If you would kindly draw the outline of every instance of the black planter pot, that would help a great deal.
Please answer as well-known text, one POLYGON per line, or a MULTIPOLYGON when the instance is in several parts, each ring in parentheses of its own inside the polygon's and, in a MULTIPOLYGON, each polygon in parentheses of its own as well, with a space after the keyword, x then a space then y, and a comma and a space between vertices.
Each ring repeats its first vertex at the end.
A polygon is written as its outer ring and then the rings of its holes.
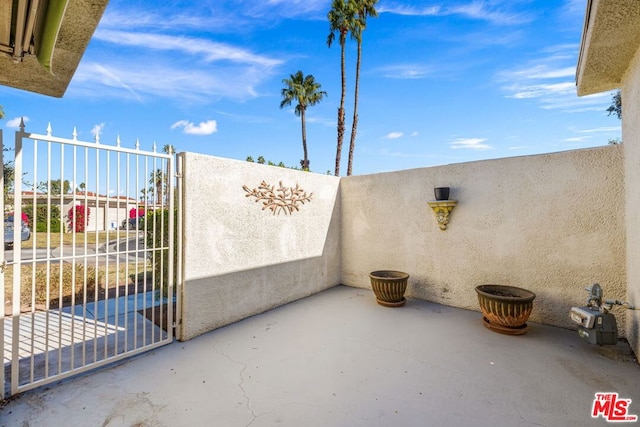
POLYGON ((442 201, 447 200, 449 199, 450 191, 450 187, 435 187, 434 190, 434 194, 437 201, 442 201))

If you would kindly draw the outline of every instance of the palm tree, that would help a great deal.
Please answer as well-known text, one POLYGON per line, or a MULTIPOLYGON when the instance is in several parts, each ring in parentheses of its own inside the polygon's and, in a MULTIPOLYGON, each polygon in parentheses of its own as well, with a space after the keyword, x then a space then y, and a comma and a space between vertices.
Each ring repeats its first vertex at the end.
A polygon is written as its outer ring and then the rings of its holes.
POLYGON ((345 130, 345 114, 344 107, 346 92, 345 59, 345 51, 346 37, 352 26, 355 18, 355 13, 351 7, 352 3, 345 0, 333 0, 331 9, 328 14, 330 26, 330 33, 327 39, 327 44, 330 48, 338 32, 339 36, 339 41, 341 48, 341 97, 338 112, 337 141, 337 147, 335 167, 335 176, 339 176, 340 168, 341 154, 345 130))
POLYGON ((374 17, 378 16, 375 6, 378 0, 348 0, 352 7, 356 12, 356 18, 353 22, 353 25, 350 29, 352 37, 356 39, 357 43, 357 54, 356 75, 355 86, 354 107, 352 129, 349 150, 347 176, 352 175, 353 161, 357 128, 358 116, 357 109, 358 105, 359 83, 359 78, 361 62, 362 38, 362 34, 366 27, 366 21, 368 16, 374 17))
POLYGON ((156 196, 156 204, 160 204, 162 200, 163 193, 164 183, 166 179, 166 174, 159 168, 155 170, 157 171, 151 172, 149 183, 153 186, 155 186, 156 196))
POLYGON ((291 105, 293 101, 298 101, 294 111, 296 116, 301 117, 302 129, 302 140, 304 157, 301 163, 303 170, 309 170, 309 164, 306 140, 305 113, 308 106, 312 106, 318 103, 327 95, 325 91, 320 90, 321 84, 315 81, 313 75, 304 76, 303 71, 299 71, 291 75, 289 79, 283 79, 282 81, 285 87, 281 90, 281 95, 283 99, 280 104, 280 108, 291 105))
POLYGON ((175 152, 175 148, 170 144, 165 144, 162 149, 163 152, 167 154, 174 154, 175 152))

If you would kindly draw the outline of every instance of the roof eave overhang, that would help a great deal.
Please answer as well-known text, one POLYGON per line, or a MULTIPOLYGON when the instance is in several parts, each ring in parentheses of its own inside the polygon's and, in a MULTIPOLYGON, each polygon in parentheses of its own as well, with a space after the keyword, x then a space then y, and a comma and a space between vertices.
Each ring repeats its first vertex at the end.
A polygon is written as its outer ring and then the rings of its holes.
POLYGON ((640 0, 587 0, 587 5, 576 75, 577 92, 579 96, 589 95, 619 88, 625 73, 633 57, 640 46, 640 0))
POLYGON ((108 3, 108 0, 68 0, 54 40, 49 40, 52 45, 50 60, 51 69, 47 69, 35 54, 25 54, 19 62, 7 55, 0 55, 0 85, 6 86, 55 97, 62 97, 66 91, 108 3))

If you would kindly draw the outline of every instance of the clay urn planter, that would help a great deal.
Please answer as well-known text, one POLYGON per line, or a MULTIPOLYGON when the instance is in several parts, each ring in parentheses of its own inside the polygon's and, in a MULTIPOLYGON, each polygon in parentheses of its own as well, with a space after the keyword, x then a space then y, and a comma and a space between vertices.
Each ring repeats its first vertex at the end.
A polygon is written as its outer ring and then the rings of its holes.
POLYGON ((404 305, 406 301, 404 297, 409 276, 408 274, 400 271, 388 270, 373 271, 369 274, 373 291, 376 297, 378 304, 388 307, 398 307, 404 305))
POLYGON ((532 291, 512 286, 487 284, 478 286, 475 289, 477 293, 479 303, 483 316, 483 322, 486 327, 493 331, 510 335, 521 335, 527 332, 528 327, 526 323, 532 311, 535 295, 532 291))

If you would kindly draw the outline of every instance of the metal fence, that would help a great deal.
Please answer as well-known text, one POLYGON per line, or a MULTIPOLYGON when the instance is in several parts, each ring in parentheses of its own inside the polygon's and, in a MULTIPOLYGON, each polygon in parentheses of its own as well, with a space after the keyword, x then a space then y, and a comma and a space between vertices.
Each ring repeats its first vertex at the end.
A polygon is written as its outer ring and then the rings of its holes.
POLYGON ((118 138, 115 145, 101 144, 98 135, 93 143, 80 141, 75 130, 72 139, 53 137, 50 125, 45 135, 27 133, 23 123, 15 134, 14 161, 1 160, 4 220, 0 229, 5 238, 5 250, 0 253, 0 343, 5 368, 0 372, 2 397, 52 382, 172 342, 179 324, 180 300, 175 284, 179 266, 175 265, 178 251, 176 247, 178 208, 172 146, 165 146, 165 152, 140 150, 139 143, 133 148, 124 148, 118 138))

